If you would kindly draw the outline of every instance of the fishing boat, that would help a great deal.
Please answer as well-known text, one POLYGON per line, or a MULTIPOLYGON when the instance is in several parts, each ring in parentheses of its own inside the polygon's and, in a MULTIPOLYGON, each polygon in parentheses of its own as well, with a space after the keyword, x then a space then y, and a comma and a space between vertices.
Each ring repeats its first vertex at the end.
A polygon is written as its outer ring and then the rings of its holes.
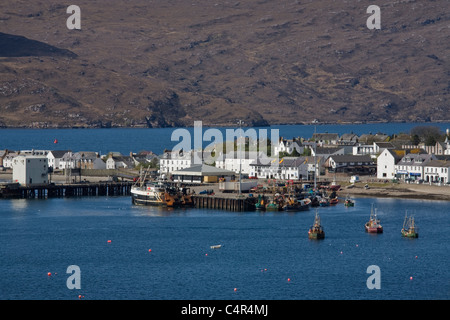
POLYGON ((209 247, 212 249, 219 249, 223 246, 219 244, 220 245, 213 245, 209 247))
POLYGON ((310 228, 308 232, 308 238, 311 239, 324 239, 325 235, 325 233, 321 225, 320 217, 319 216, 317 210, 316 211, 314 223, 310 228))
POLYGON ((304 199, 292 199, 283 206, 283 210, 288 211, 302 211, 309 210, 311 204, 311 200, 308 198, 304 199))
POLYGON ((151 182, 146 182, 145 175, 143 179, 139 178, 137 182, 131 187, 131 191, 132 203, 136 205, 141 205, 164 206, 170 207, 187 206, 193 206, 194 202, 191 194, 188 193, 186 188, 177 188, 172 186, 163 180, 159 180, 151 182))
POLYGON ((414 217, 407 217, 407 214, 405 214, 405 219, 403 225, 403 229, 402 227, 401 233, 403 237, 412 238, 418 238, 419 234, 418 233, 418 227, 416 227, 414 219, 414 217))
POLYGON ((151 183, 143 185, 133 185, 131 188, 132 203, 138 205, 148 205, 167 206, 165 192, 166 194, 166 187, 163 183, 154 182, 156 183, 151 183))
POLYGON ((347 196, 344 202, 344 205, 347 207, 354 207, 354 203, 355 205, 354 201, 347 196))
POLYGON ((366 232, 371 233, 381 233, 383 232, 383 228, 380 223, 380 220, 377 218, 376 209, 373 208, 373 204, 372 207, 369 221, 367 223, 366 221, 365 228, 366 232))
POLYGON ((328 198, 324 197, 320 199, 319 202, 319 206, 324 207, 329 206, 330 204, 330 202, 328 198))
POLYGON ((329 204, 332 205, 337 204, 339 203, 339 199, 337 197, 333 197, 335 198, 332 198, 329 200, 329 204))
POLYGON ((259 194, 258 199, 255 205, 255 209, 258 210, 265 210, 266 208, 264 198, 264 197, 260 195, 259 194))
POLYGON ((268 211, 280 211, 281 209, 281 208, 278 202, 274 201, 272 202, 267 204, 265 208, 268 211))

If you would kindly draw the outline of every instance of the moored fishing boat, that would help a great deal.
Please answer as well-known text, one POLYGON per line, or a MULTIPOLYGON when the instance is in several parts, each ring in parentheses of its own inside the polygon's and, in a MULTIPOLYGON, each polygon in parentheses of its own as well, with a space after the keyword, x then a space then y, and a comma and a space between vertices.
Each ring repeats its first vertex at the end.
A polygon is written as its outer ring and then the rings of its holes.
POLYGON ((308 232, 308 238, 316 240, 317 239, 324 239, 325 237, 325 233, 322 226, 321 225, 321 221, 317 211, 316 209, 315 219, 313 224, 310 228, 308 232))
POLYGON ((322 198, 319 200, 319 204, 321 207, 325 207, 330 205, 330 200, 329 202, 328 198, 324 198, 326 197, 322 198))
POLYGON ((354 207, 354 203, 355 205, 354 201, 347 196, 344 202, 344 205, 347 207, 354 207))
POLYGON ((331 205, 337 204, 339 203, 339 199, 336 197, 331 199, 330 198, 329 203, 331 205))
POLYGON ((373 208, 373 205, 372 205, 370 217, 368 222, 366 222, 365 227, 365 231, 369 233, 381 233, 383 232, 383 228, 380 223, 380 220, 377 218, 376 209, 373 208))
POLYGON ((148 205, 165 206, 167 205, 166 200, 166 195, 165 197, 166 190, 165 186, 161 183, 150 183, 143 185, 135 185, 131 187, 131 191, 132 203, 138 205, 148 205))
POLYGON ((418 228, 415 224, 414 217, 407 217, 407 214, 405 214, 405 218, 402 230, 401 229, 401 233, 403 237, 412 238, 418 238, 419 234, 418 232, 418 228))
POLYGON ((188 189, 184 188, 179 189, 161 180, 150 182, 145 182, 145 176, 142 180, 141 177, 131 188, 132 203, 136 205, 141 205, 164 206, 170 207, 185 206, 193 206, 194 202, 191 194, 188 194, 188 189))
POLYGON ((308 198, 304 199, 291 199, 291 201, 290 201, 283 206, 283 210, 288 211, 302 211, 309 210, 309 208, 311 204, 311 200, 308 198))
POLYGON ((255 205, 255 209, 258 210, 262 211, 266 209, 265 200, 264 202, 264 197, 260 195, 259 194, 258 199, 255 205))

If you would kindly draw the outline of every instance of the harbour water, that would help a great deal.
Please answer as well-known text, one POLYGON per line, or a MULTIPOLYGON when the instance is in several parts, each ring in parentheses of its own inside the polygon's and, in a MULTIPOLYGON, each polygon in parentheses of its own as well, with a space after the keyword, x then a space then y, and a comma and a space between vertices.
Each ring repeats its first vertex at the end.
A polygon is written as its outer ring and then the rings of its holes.
MULTIPOLYGON (((143 150, 149 150, 161 155, 164 149, 172 149, 179 141, 171 141, 171 136, 175 128, 158 128, 146 129, 114 128, 112 129, 0 129, 0 149, 19 150, 29 150, 33 149, 50 150, 94 151, 104 155, 111 151, 120 152, 125 155, 143 150)), ((266 129, 270 139, 270 129, 279 129, 279 135, 287 138, 298 137, 310 138, 315 131, 319 133, 337 133, 341 135, 345 133, 365 134, 382 132, 389 135, 401 133, 408 133, 416 126, 437 126, 443 132, 450 127, 450 123, 381 123, 379 124, 348 124, 342 125, 338 124, 320 125, 285 125, 256 128, 254 130, 266 129)), ((233 128, 218 128, 224 136, 227 129, 237 130, 233 128)), ((194 128, 187 128, 193 137, 194 128)), ((203 126, 203 131, 209 128, 203 126)))
POLYGON ((355 207, 346 208, 342 202, 337 205, 318 209, 326 235, 325 239, 320 241, 308 240, 307 232, 314 219, 315 210, 294 213, 278 212, 248 212, 240 213, 201 209, 173 209, 133 206, 129 197, 116 197, 57 198, 44 200, 0 200, 0 299, 58 299, 71 300, 82 299, 221 300, 387 299, 450 299, 449 243, 450 231, 448 202, 420 200, 357 198, 355 207), (400 232, 406 211, 414 215, 419 229, 419 239, 402 238, 400 232), (368 220, 372 203, 376 208, 385 232, 381 234, 366 234, 363 224, 368 220), (67 271, 69 265, 80 266, 80 289, 67 289, 67 271), (380 289, 369 289, 367 268, 373 265, 380 267, 380 289), (220 249, 211 249, 210 245, 222 245, 220 249))

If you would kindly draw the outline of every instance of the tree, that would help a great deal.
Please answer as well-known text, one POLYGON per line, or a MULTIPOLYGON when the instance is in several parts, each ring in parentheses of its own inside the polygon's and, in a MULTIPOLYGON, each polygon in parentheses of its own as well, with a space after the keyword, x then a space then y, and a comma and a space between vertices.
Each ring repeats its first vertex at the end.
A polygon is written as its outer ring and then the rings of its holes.
POLYGON ((420 141, 425 143, 427 146, 434 145, 435 145, 437 141, 439 141, 443 140, 444 135, 442 133, 439 127, 433 126, 417 126, 413 128, 412 128, 410 133, 412 138, 416 135, 420 140, 420 141))

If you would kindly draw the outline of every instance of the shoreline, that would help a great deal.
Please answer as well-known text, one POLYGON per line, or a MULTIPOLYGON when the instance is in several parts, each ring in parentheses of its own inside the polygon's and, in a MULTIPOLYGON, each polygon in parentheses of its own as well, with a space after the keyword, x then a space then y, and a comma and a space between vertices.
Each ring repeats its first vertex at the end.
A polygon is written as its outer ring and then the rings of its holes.
POLYGON ((391 198, 410 199, 427 200, 450 201, 450 186, 438 186, 423 184, 394 184, 392 183, 381 186, 369 183, 369 189, 364 189, 364 184, 360 183, 359 185, 350 188, 348 187, 341 187, 341 191, 338 191, 338 195, 342 196, 344 194, 362 196, 364 197, 391 198))

